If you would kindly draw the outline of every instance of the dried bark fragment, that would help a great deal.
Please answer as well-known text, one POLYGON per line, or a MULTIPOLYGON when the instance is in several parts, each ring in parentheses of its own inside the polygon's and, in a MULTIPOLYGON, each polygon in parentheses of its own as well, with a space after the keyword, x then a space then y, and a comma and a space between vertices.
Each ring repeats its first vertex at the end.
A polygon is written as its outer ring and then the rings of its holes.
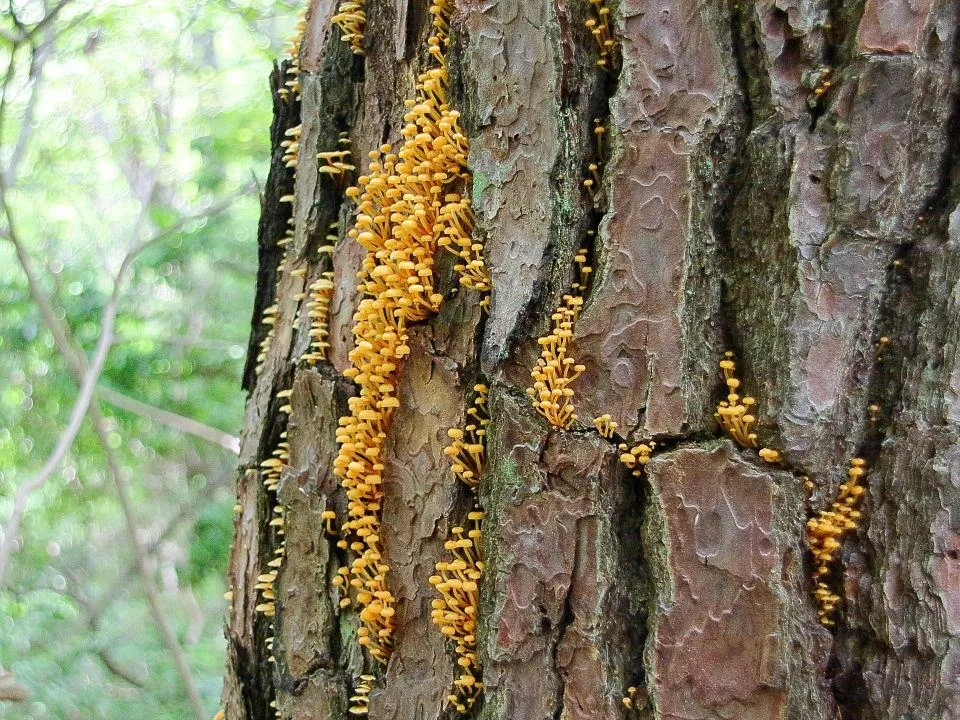
POLYGON ((655 593, 647 651, 649 690, 658 717, 670 720, 738 717, 746 719, 833 718, 830 696, 817 686, 817 658, 824 663, 822 641, 825 633, 818 625, 804 591, 799 533, 804 518, 803 501, 797 479, 781 473, 776 477, 739 458, 728 440, 707 448, 685 448, 656 456, 645 466, 653 497, 648 511, 647 554, 654 559, 655 593))
POLYGON ((620 701, 635 675, 628 638, 632 635, 629 594, 637 589, 629 579, 618 578, 625 565, 624 554, 637 550, 622 546, 615 524, 627 500, 615 450, 594 435, 554 433, 545 438, 538 422, 524 399, 493 389, 491 393, 491 431, 488 438, 487 488, 483 498, 487 514, 484 535, 487 568, 482 590, 480 643, 485 687, 485 708, 481 717, 516 720, 548 718, 620 718, 620 701))
POLYGON ((608 412, 626 433, 641 428, 644 435, 659 433, 677 434, 691 422, 684 385, 684 365, 693 349, 685 341, 682 318, 688 254, 697 252, 704 240, 695 237, 691 215, 710 210, 699 205, 694 167, 709 150, 710 133, 702 130, 720 119, 733 89, 731 60, 727 55, 723 13, 712 11, 700 2, 624 3, 620 5, 623 26, 618 29, 623 65, 616 94, 612 97, 609 135, 613 154, 605 172, 609 209, 601 225, 599 261, 591 295, 575 328, 578 359, 588 368, 579 385, 590 390, 578 395, 579 414, 586 419, 608 412))
POLYGON ((490 314, 486 327, 484 361, 487 369, 503 360, 512 337, 541 280, 556 210, 553 201, 553 173, 562 156, 557 89, 560 79, 561 48, 556 44, 557 20, 554 4, 535 2, 500 2, 463 5, 459 24, 468 35, 463 57, 464 68, 475 70, 465 77, 473 105, 469 111, 476 129, 471 137, 469 163, 473 171, 473 203, 477 233, 484 241, 489 260, 492 286, 490 314))
MULTIPOLYGON (((960 716, 960 451, 960 417, 956 403, 957 379, 960 375, 960 248, 960 207, 945 239, 934 229, 920 247, 929 264, 923 308, 916 320, 918 331, 916 350, 901 368, 904 378, 899 410, 893 418, 889 441, 869 480, 864 519, 866 530, 859 543, 848 543, 843 591, 846 596, 847 627, 840 632, 838 653, 845 669, 835 680, 839 695, 851 711, 869 720, 907 716, 954 720, 960 716)), ((913 261, 920 269, 926 263, 919 257, 913 261)))
POLYGON ((397 395, 401 403, 393 418, 385 454, 383 523, 381 530, 397 612, 396 645, 387 669, 384 690, 373 693, 370 706, 372 716, 400 720, 416 717, 428 720, 439 717, 454 673, 452 659, 443 636, 434 629, 430 616, 430 603, 435 595, 427 580, 442 552, 442 545, 454 516, 456 484, 443 453, 449 428, 455 426, 462 414, 464 392, 458 381, 455 362, 446 358, 433 358, 429 350, 429 330, 411 332, 411 353, 403 369, 397 395))

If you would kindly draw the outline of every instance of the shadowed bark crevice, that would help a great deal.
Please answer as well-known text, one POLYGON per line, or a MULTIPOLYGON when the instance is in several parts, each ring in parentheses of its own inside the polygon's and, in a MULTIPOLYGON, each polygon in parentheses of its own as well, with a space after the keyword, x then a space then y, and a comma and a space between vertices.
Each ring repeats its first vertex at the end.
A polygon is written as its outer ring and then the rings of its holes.
POLYGON ((285 165, 282 159, 284 153, 279 144, 285 139, 285 132, 299 123, 300 103, 294 100, 286 101, 278 95, 278 90, 283 87, 290 64, 290 60, 286 60, 275 66, 269 78, 270 95, 273 103, 273 118, 270 130, 271 161, 266 182, 261 193, 261 212, 258 229, 258 267, 255 296, 251 321, 251 333, 248 343, 241 385, 243 390, 251 393, 256 382, 257 358, 260 346, 270 328, 262 322, 263 311, 273 303, 277 279, 276 270, 283 252, 276 242, 284 236, 291 213, 291 205, 279 201, 280 197, 293 193, 293 174, 285 165))
MULTIPOLYGON (((769 400, 778 387, 786 387, 789 379, 777 376, 776 369, 786 367, 781 360, 789 355, 781 327, 789 321, 790 311, 781 300, 796 291, 795 269, 796 251, 791 245, 788 225, 790 170, 793 159, 792 138, 774 107, 773 97, 760 54, 756 20, 739 5, 731 2, 730 41, 739 89, 724 124, 714 139, 713 156, 718 166, 727 169, 716 184, 713 223, 721 269, 722 301, 717 315, 725 350, 733 350, 739 361, 745 388, 756 398, 761 409, 759 432, 761 443, 773 442, 777 428, 763 416, 769 417, 769 400)), ((719 382, 716 401, 727 393, 719 382)))
MULTIPOLYGON (((954 31, 953 36, 953 48, 950 66, 952 70, 949 113, 947 117, 944 134, 946 141, 940 161, 936 184, 925 207, 924 214, 926 225, 942 237, 947 238, 949 217, 960 202, 960 32, 954 31)), ((934 56, 939 48, 929 48, 929 53, 934 56)), ((931 42, 938 36, 931 32, 931 42)))

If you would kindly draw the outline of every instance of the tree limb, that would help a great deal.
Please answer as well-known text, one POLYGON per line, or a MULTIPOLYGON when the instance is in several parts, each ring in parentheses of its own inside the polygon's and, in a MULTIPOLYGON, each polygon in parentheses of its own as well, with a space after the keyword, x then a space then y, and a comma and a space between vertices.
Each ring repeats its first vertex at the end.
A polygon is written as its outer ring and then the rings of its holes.
POLYGON ((48 50, 53 41, 52 32, 48 32, 48 36, 32 49, 30 67, 28 73, 28 77, 32 84, 26 106, 24 110, 19 133, 5 171, 8 186, 13 182, 17 168, 23 157, 33 129, 33 118, 39 96, 43 70, 46 60, 48 50))
MULTIPOLYGON (((120 303, 120 292, 130 271, 130 265, 125 262, 114 280, 113 291, 100 317, 100 336, 89 364, 78 379, 80 390, 71 410, 67 426, 47 460, 36 474, 18 486, 13 498, 13 508, 5 524, 3 536, 0 540, 0 587, 2 587, 8 564, 20 530, 20 524, 27 511, 27 504, 31 496, 44 485, 70 450, 90 407, 97 384, 113 343, 113 326, 120 303)), ((0 181, 0 202, 7 217, 7 228, 21 265, 26 266, 27 253, 18 237, 2 181, 0 181)))
POLYGON ((144 403, 121 393, 101 385, 97 389, 97 395, 107 402, 121 409, 149 419, 184 433, 189 434, 219 446, 235 455, 239 454, 239 438, 188 417, 144 403))
MULTIPOLYGON (((124 263, 115 280, 113 292, 102 313, 100 335, 89 365, 79 379, 79 392, 72 408, 66 428, 59 438, 55 447, 40 470, 32 477, 18 486, 14 494, 12 511, 5 524, 3 536, 0 540, 0 587, 2 587, 10 556, 17 541, 20 524, 25 513, 30 496, 42 487, 55 471, 72 446, 91 404, 98 379, 103 369, 113 341, 113 327, 119 307, 120 292, 131 267, 124 263)), ((7 217, 10 239, 22 264, 26 255, 25 249, 19 241, 5 193, 0 187, 0 201, 7 217)))
POLYGON ((108 442, 108 433, 98 407, 95 405, 90 408, 90 417, 102 449, 105 455, 125 521, 129 543, 134 556, 142 587, 149 608, 163 643, 170 654, 193 713, 198 720, 206 720, 206 710, 192 677, 188 663, 174 631, 161 607, 158 590, 147 562, 147 554, 138 533, 130 490, 116 456, 108 442))
MULTIPOLYGON (((84 609, 85 627, 91 632, 95 632, 100 629, 100 616, 91 614, 90 610, 92 603, 80 589, 80 582, 77 576, 68 567, 60 566, 62 572, 77 589, 73 592, 69 588, 69 584, 65 590, 54 590, 70 598, 84 609)), ((145 680, 131 673, 118 661, 112 655, 106 647, 96 646, 94 652, 108 670, 127 683, 135 687, 141 688, 145 686, 145 680)))
POLYGON ((0 205, 7 218, 7 238, 14 246, 19 263, 26 276, 30 293, 52 333, 56 345, 80 384, 80 391, 72 409, 67 427, 45 464, 39 472, 16 489, 12 512, 5 525, 3 535, 0 539, 0 587, 2 587, 9 561, 17 541, 20 526, 30 496, 44 485, 68 452, 91 405, 97 381, 102 371, 113 340, 113 327, 119 307, 121 292, 132 270, 133 263, 143 251, 177 233, 192 221, 215 216, 230 207, 236 199, 249 191, 248 185, 219 202, 195 214, 186 216, 142 242, 133 246, 125 255, 115 277, 113 291, 101 315, 101 333, 90 364, 72 341, 68 326, 56 313, 50 300, 42 290, 33 263, 22 242, 7 197, 5 180, 0 172, 0 205))

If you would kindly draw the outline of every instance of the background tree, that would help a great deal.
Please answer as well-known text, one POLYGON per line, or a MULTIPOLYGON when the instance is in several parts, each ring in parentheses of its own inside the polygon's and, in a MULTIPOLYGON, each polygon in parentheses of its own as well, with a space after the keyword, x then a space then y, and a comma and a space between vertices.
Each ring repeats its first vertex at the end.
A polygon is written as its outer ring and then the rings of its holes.
MULTIPOLYGON (((291 74, 274 74, 273 165, 260 222, 260 274, 249 358, 273 328, 260 369, 247 360, 248 401, 240 451, 239 505, 230 575, 233 589, 224 702, 226 718, 343 718, 350 706, 377 719, 444 718, 456 654, 431 621, 434 569, 455 526, 466 524, 472 498, 445 458, 449 429, 462 426, 477 383, 489 385, 485 462, 477 493, 484 510, 478 640, 485 718, 957 718, 960 714, 959 356, 958 352, 960 65, 957 4, 946 0, 831 2, 460 2, 451 18, 450 95, 468 139, 474 231, 493 282, 488 312, 482 294, 459 284, 453 255, 437 250, 432 270, 438 311, 408 326, 400 369, 383 371, 398 405, 385 427, 377 533, 387 573, 392 650, 385 666, 360 651, 354 635, 370 598, 344 606, 334 578, 357 557, 323 529, 331 512, 348 521, 335 433, 357 386, 343 374, 351 368, 358 271, 393 282, 362 263, 366 251, 348 235, 356 209, 342 189, 368 170, 367 152, 400 140, 418 74, 438 63, 426 40, 437 35, 425 3, 313 1, 291 74), (806 524, 831 506, 855 456, 866 460, 865 497, 824 582, 839 598, 828 628, 816 620, 830 599, 815 600, 806 524), (580 371, 547 422, 525 393, 540 353, 561 353, 580 371), (736 352, 737 398, 755 419, 732 443, 713 415, 727 391, 718 365, 727 349, 736 352), (308 362, 312 284, 332 270, 326 358, 308 362), (343 131, 349 137, 356 174, 326 169, 343 131), (580 419, 557 419, 569 401, 580 419)), ((546 389, 562 384, 548 362, 541 372, 546 389)))

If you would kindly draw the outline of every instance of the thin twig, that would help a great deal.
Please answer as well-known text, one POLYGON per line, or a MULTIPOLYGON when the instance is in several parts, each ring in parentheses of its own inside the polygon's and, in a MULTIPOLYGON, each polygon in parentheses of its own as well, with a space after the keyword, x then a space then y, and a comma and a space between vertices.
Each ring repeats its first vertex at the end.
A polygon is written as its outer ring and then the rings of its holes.
MULTIPOLYGON (((67 425, 40 471, 16 488, 11 513, 5 524, 3 537, 0 541, 0 587, 2 587, 10 556, 17 541, 21 521, 26 512, 30 496, 42 487, 58 467, 72 446, 90 406, 99 377, 103 369, 113 341, 113 327, 119 307, 120 292, 130 270, 130 264, 124 263, 116 278, 113 291, 101 315, 100 336, 88 367, 79 380, 80 388, 69 417, 67 425)), ((18 239, 10 209, 4 192, 0 192, 0 202, 6 214, 11 238, 22 264, 25 250, 18 239)))
POLYGON ((90 408, 90 417, 109 467, 124 518, 129 542, 136 564, 144 594, 163 643, 170 654, 192 710, 197 720, 206 720, 206 710, 192 677, 189 665, 177 638, 160 604, 159 592, 147 562, 147 554, 140 538, 133 510, 133 504, 128 484, 114 452, 108 443, 108 433, 98 407, 95 405, 90 408))
MULTIPOLYGON (((67 567, 61 565, 59 569, 76 588, 74 591, 70 589, 69 583, 64 590, 53 589, 71 599, 83 608, 86 621, 86 632, 90 633, 97 632, 100 628, 100 618, 91 614, 89 610, 92 603, 81 590, 79 578, 67 567)), ((98 645, 93 649, 96 655, 110 672, 131 685, 140 688, 145 687, 145 679, 133 674, 120 662, 114 658, 107 647, 98 645)))
POLYGON ((5 525, 3 535, 0 539, 0 587, 2 587, 9 561, 17 541, 20 525, 27 508, 29 497, 43 486, 69 451, 92 401, 96 384, 102 371, 113 340, 113 327, 119 307, 121 292, 132 270, 133 263, 143 251, 177 233, 191 222, 219 214, 229 207, 237 198, 250 190, 246 187, 201 212, 184 217, 147 240, 133 246, 124 257, 115 277, 113 291, 102 313, 100 337, 89 365, 71 340, 69 330, 64 321, 57 317, 52 304, 43 292, 32 262, 21 240, 6 194, 6 185, 0 172, 0 205, 7 218, 7 238, 14 245, 19 262, 27 278, 29 291, 53 335, 56 346, 64 348, 61 352, 80 384, 80 391, 71 411, 67 427, 40 471, 17 488, 11 513, 5 525))
MULTIPOLYGON (((107 588, 100 593, 98 600, 92 601, 86 612, 85 622, 89 619, 95 619, 103 615, 116 599, 129 578, 137 569, 136 560, 118 574, 107 588)), ((144 546, 144 552, 149 556, 153 554, 161 544, 167 540, 181 522, 191 518, 195 513, 197 505, 202 505, 206 502, 207 494, 201 494, 194 502, 184 503, 177 512, 165 525, 154 540, 144 546)), ((215 486, 211 484, 206 487, 211 493, 215 486)))
POLYGON ((239 454, 239 438, 198 421, 142 402, 116 391, 101 385, 97 389, 97 395, 107 402, 121 409, 146 418, 217 445, 235 455, 239 454))
POLYGON ((20 130, 17 138, 6 169, 6 180, 8 187, 13 184, 17 169, 23 157, 34 126, 34 114, 39 97, 42 77, 48 50, 54 39, 52 28, 42 42, 34 46, 32 50, 30 66, 28 72, 28 80, 32 83, 29 96, 23 114, 20 125, 20 130))
POLYGON ((64 8, 73 2, 73 0, 61 0, 35 25, 23 36, 22 40, 29 40, 54 20, 64 8))

